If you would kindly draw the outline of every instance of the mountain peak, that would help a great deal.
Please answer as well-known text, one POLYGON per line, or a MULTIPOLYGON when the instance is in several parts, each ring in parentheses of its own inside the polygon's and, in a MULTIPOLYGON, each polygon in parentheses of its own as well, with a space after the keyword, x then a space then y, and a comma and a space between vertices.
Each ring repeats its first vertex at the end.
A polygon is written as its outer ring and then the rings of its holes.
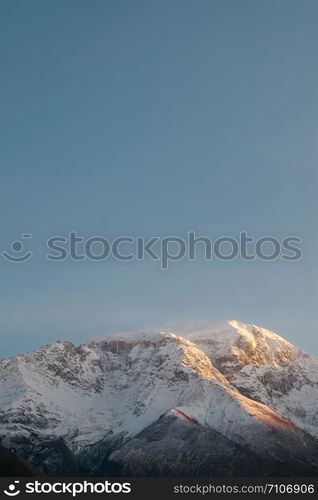
POLYGON ((179 324, 177 323, 170 325, 174 332, 181 336, 183 336, 195 343, 209 356, 213 364, 219 368, 220 364, 241 365, 254 365, 259 366, 264 365, 279 366, 289 364, 301 351, 294 346, 282 337, 271 331, 253 324, 245 324, 235 320, 231 320, 222 324, 218 324, 207 321, 193 321, 179 324))
POLYGON ((258 338, 263 337, 269 341, 283 343, 293 347, 292 344, 279 335, 272 331, 256 325, 252 324, 244 324, 239 322, 235 320, 228 321, 228 325, 244 336, 244 335, 252 341, 258 338))

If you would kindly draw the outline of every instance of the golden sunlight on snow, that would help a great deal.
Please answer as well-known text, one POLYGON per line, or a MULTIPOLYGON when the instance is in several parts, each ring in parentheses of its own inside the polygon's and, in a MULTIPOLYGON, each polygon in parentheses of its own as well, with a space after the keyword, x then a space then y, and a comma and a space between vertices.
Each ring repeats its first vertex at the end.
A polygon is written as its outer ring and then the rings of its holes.
POLYGON ((290 430, 296 430, 296 426, 292 423, 265 405, 261 403, 256 402, 242 395, 235 391, 233 391, 234 397, 238 400, 240 404, 246 411, 250 416, 255 417, 259 421, 263 423, 268 426, 276 428, 284 428, 290 430))

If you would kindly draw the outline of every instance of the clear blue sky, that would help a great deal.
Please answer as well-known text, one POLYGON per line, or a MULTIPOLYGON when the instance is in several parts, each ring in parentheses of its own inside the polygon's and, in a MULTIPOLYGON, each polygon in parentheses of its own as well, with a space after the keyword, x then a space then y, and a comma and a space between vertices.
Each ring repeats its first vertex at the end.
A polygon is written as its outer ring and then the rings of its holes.
POLYGON ((318 2, 314 0, 137 0, 133 1, 71 0, 13 0, 0 3, 1 111, 1 186, 1 250, 10 249, 10 243, 24 233, 32 233, 33 259, 19 266, 0 259, 0 328, 2 357, 29 350, 60 338, 80 342, 100 334, 189 319, 236 320, 254 323, 273 329, 309 352, 318 355, 317 324, 317 194, 318 2), (164 273, 155 262, 48 262, 40 257, 46 237, 57 234, 66 235, 70 229, 87 236, 99 234, 112 238, 123 235, 184 235, 190 230, 213 236, 235 235, 243 229, 254 235, 298 235, 304 237, 304 258, 298 262, 176 262, 164 273))

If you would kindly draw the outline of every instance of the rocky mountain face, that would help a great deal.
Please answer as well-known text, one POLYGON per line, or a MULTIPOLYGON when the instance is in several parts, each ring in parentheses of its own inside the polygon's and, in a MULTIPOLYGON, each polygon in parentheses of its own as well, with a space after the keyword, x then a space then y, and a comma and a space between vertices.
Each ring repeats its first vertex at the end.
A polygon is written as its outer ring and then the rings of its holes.
POLYGON ((184 325, 176 325, 163 332, 153 331, 97 338, 77 347, 68 342, 58 342, 31 353, 0 361, 0 437, 4 446, 13 450, 49 475, 133 476, 144 475, 202 476, 287 475, 318 475, 318 362, 277 335, 265 329, 232 321, 221 327, 196 322, 184 325))

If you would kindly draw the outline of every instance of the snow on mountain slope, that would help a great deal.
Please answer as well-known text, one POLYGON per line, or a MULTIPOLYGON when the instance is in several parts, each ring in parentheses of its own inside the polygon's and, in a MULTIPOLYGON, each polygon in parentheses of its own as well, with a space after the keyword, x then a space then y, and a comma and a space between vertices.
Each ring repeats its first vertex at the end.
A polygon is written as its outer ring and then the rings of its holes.
MULTIPOLYGON (((282 473, 295 470, 300 465, 311 471, 318 469, 315 457, 318 449, 318 442, 291 423, 287 409, 284 418, 270 407, 249 398, 237 390, 239 378, 259 381, 260 369, 282 370, 302 354, 288 343, 270 331, 233 323, 221 331, 183 331, 187 339, 171 333, 154 331, 125 335, 107 336, 92 340, 78 347, 68 342, 58 342, 31 353, 0 361, 0 432, 4 446, 17 448, 19 453, 36 465, 41 465, 50 473, 62 474, 66 466, 73 475, 84 462, 88 474, 97 460, 103 470, 104 463, 118 463, 118 453, 122 446, 132 449, 129 443, 142 440, 145 431, 149 442, 152 428, 161 433, 163 415, 171 429, 183 428, 184 422, 200 428, 198 439, 206 432, 211 436, 221 436, 227 448, 241 456, 241 447, 255 454, 264 467, 264 461, 279 464, 284 460, 288 464, 282 473), (244 375, 243 369, 251 371, 252 375, 244 375)), ((204 449, 206 467, 211 467, 208 449, 204 449)), ((159 446, 169 446, 163 434, 159 446)), ((156 460, 156 446, 153 442, 154 454, 150 460, 156 460)), ((120 471, 126 467, 121 460, 120 471)), ((187 449, 179 442, 184 454, 187 449)))
POLYGON ((189 341, 170 334, 147 335, 142 333, 131 337, 110 337, 103 341, 92 341, 78 348, 67 342, 60 342, 50 346, 46 346, 35 352, 0 362, 0 422, 7 435, 16 434, 18 427, 23 434, 34 431, 44 434, 51 432, 58 436, 65 436, 72 443, 89 443, 101 438, 109 430, 136 432, 156 419, 158 414, 179 403, 181 393, 183 402, 195 398, 196 386, 206 380, 227 384, 226 379, 212 365, 208 357, 189 341))
POLYGON ((235 321, 230 321, 224 325, 217 325, 206 322, 193 322, 171 325, 176 332, 183 335, 193 342, 208 355, 212 362, 240 392, 251 398, 266 404, 318 438, 318 360, 301 351, 275 333, 255 325, 245 325, 235 321))
POLYGON ((317 441, 295 430, 273 428, 269 430, 265 425, 261 430, 255 419, 255 426, 240 427, 250 439, 245 440, 242 435, 241 444, 207 425, 203 426, 179 410, 173 410, 160 416, 158 420, 130 439, 111 450, 106 459, 94 461, 95 470, 93 475, 148 476, 166 475, 175 476, 203 476, 207 477, 244 476, 268 476, 272 477, 283 476, 311 476, 317 474, 317 441))

